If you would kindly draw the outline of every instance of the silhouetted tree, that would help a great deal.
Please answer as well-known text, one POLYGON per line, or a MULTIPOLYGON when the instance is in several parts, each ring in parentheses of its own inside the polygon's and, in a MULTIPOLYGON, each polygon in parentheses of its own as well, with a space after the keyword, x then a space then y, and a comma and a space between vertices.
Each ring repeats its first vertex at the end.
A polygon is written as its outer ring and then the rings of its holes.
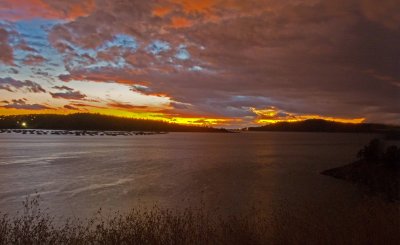
POLYGON ((377 162, 383 158, 384 148, 384 146, 381 140, 377 139, 372 139, 368 145, 364 146, 364 148, 358 152, 357 157, 363 159, 364 159, 370 162, 377 162))
POLYGON ((379 163, 383 163, 388 166, 392 166, 400 167, 400 149, 398 146, 394 145, 390 146, 385 149, 384 144, 381 140, 377 139, 374 139, 370 141, 371 142, 358 152, 357 157, 366 161, 366 162, 379 163))

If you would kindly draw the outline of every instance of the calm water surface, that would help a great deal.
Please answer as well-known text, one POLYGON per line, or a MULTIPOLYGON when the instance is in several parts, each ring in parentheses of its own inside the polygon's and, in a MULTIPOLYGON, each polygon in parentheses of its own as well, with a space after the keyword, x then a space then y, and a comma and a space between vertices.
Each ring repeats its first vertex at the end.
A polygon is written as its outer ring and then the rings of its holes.
POLYGON ((235 134, 195 133, 172 133, 165 135, 135 136, 130 137, 84 136, 44 136, 9 134, 0 134, 0 211, 13 213, 21 209, 21 202, 28 194, 39 193, 43 199, 42 204, 57 215, 85 217, 92 214, 99 208, 125 211, 140 205, 152 205, 156 203, 162 207, 178 208, 201 203, 207 208, 214 209, 222 208, 225 212, 240 213, 254 204, 271 211, 281 208, 296 210, 297 213, 306 212, 318 212, 324 206, 324 215, 329 212, 333 215, 341 210, 356 208, 364 203, 367 196, 354 185, 318 174, 323 170, 348 163, 354 160, 356 152, 375 135, 361 134, 300 133, 249 133, 235 134))

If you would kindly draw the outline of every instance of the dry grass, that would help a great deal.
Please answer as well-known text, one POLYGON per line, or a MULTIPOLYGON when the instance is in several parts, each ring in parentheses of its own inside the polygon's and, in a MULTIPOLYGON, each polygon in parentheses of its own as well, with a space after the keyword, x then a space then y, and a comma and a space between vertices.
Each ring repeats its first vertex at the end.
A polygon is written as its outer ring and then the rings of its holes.
POLYGON ((68 219, 62 224, 55 225, 54 219, 47 212, 40 209, 39 198, 27 198, 22 212, 12 218, 4 214, 0 216, 0 244, 398 244, 399 234, 399 225, 396 208, 392 210, 391 220, 382 217, 378 217, 369 209, 362 210, 351 217, 340 217, 336 220, 312 222, 312 213, 309 220, 300 220, 288 214, 282 210, 280 214, 272 217, 262 214, 260 210, 250 209, 248 213, 240 216, 233 216, 225 217, 213 215, 201 208, 190 208, 180 211, 174 211, 161 209, 156 206, 152 208, 134 209, 126 214, 116 213, 105 218, 101 209, 93 218, 85 220, 68 219))

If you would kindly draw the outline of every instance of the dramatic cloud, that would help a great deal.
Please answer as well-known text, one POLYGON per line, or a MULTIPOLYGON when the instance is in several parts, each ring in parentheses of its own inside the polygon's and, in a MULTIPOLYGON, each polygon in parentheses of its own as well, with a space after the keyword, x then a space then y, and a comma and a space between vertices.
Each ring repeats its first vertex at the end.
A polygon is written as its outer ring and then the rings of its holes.
POLYGON ((43 57, 39 55, 33 55, 31 54, 26 56, 23 62, 23 64, 32 66, 39 65, 46 61, 47 60, 43 57))
POLYGON ((0 28, 0 64, 2 63, 6 65, 13 65, 14 56, 13 55, 13 49, 9 43, 9 34, 7 30, 2 28, 0 28))
POLYGON ((72 103, 68 105, 81 109, 80 110, 82 110, 82 108, 88 107, 89 108, 105 109, 106 109, 106 107, 91 105, 92 104, 78 103, 72 103))
POLYGON ((55 93, 50 93, 53 98, 60 98, 70 100, 82 100, 86 98, 86 95, 85 95, 78 91, 74 91, 74 92, 55 93))
POLYGON ((10 92, 16 92, 16 90, 21 89, 28 92, 37 93, 45 93, 46 91, 42 86, 37 83, 27 80, 24 81, 16 80, 10 77, 5 77, 7 78, 0 78, 0 90, 6 90, 10 92))
POLYGON ((3 102, 3 103, 6 102, 6 105, 4 105, 0 106, 1 108, 12 109, 31 110, 38 110, 53 109, 45 105, 37 104, 27 104, 27 99, 23 98, 25 99, 15 99, 10 102, 4 101, 3 102))
POLYGON ((20 43, 15 47, 18 49, 29 52, 35 52, 35 53, 39 51, 35 49, 27 44, 25 41, 21 41, 21 43, 20 43))
POLYGON ((55 86, 52 88, 62 91, 67 91, 71 92, 75 89, 65 86, 55 86))
POLYGON ((102 67, 104 68, 89 69, 75 70, 71 70, 69 74, 65 74, 59 75, 59 79, 65 82, 76 81, 102 82, 118 83, 131 85, 138 84, 143 84, 143 82, 138 82, 134 80, 135 72, 127 69, 114 68, 108 67, 102 67))
POLYGON ((71 100, 86 100, 87 96, 79 91, 75 91, 71 88, 64 86, 61 87, 57 86, 53 88, 55 88, 59 90, 64 90, 64 92, 58 92, 54 93, 50 92, 50 93, 53 98, 71 100))
POLYGON ((64 105, 64 108, 69 110, 80 111, 82 110, 72 105, 64 105))
POLYGON ((126 109, 130 110, 133 109, 145 109, 149 107, 145 106, 140 106, 134 105, 123 103, 115 102, 110 103, 106 104, 110 107, 126 109))
POLYGON ((400 77, 399 68, 400 46, 400 6, 396 0, 340 0, 336 1, 306 0, 283 1, 279 0, 147 0, 96 0, 68 1, 33 0, 13 1, 7 0, 0 3, 0 13, 3 19, 12 21, 37 18, 58 19, 46 29, 45 39, 52 45, 51 49, 46 48, 47 43, 38 43, 35 35, 27 33, 32 36, 26 43, 10 44, 10 35, 6 29, 0 29, 0 45, 5 52, 0 54, 0 61, 9 66, 14 63, 49 68, 42 76, 54 79, 56 92, 50 94, 55 98, 85 100, 92 88, 104 83, 107 88, 102 91, 102 106, 129 111, 154 110, 159 106, 143 108, 127 103, 108 103, 119 100, 118 96, 133 96, 139 94, 150 104, 152 96, 160 96, 170 99, 170 106, 161 112, 166 117, 196 115, 198 123, 205 118, 222 118, 238 124, 263 123, 276 120, 299 120, 310 117, 354 121, 384 122, 400 124, 400 77), (79 91, 63 88, 65 82, 80 83, 79 91), (110 85, 126 87, 126 92, 114 93, 110 85))
POLYGON ((95 7, 95 0, 71 0, 67 1, 59 0, 17 0, 19 1, 11 0, 2 0, 0 3, 0 15, 2 19, 9 20, 31 19, 38 18, 61 19, 74 19, 80 16, 84 16, 90 13, 95 7))

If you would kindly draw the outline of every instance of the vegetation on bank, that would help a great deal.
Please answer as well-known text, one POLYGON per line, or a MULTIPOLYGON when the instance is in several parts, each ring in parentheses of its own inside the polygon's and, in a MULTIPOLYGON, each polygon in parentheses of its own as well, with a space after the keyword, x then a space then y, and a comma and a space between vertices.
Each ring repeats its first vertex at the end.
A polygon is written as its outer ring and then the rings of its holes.
MULTIPOLYGON (((39 129, 62 130, 76 130, 99 131, 140 131, 163 132, 233 132, 222 128, 214 128, 210 126, 204 126, 184 125, 180 124, 154 120, 126 118, 97 114, 85 113, 77 113, 66 115, 44 114, 0 116, 0 129, 39 129)), ((395 140, 400 139, 400 126, 393 126, 381 124, 370 124, 366 123, 358 124, 333 122, 320 119, 312 119, 308 120, 295 122, 280 122, 257 127, 250 127, 246 129, 249 131, 273 131, 296 132, 348 132, 371 133, 381 133, 385 134, 387 138, 395 140)))
POLYGON ((362 124, 344 123, 336 122, 319 119, 311 119, 297 122, 279 122, 274 124, 270 124, 258 127, 251 127, 247 129, 250 131, 277 131, 310 132, 351 132, 374 133, 389 133, 393 136, 396 132, 400 132, 400 127, 381 124, 361 123, 362 124))
POLYGON ((358 160, 350 164, 321 172, 326 175, 360 184, 366 187, 371 191, 375 193, 382 193, 390 200, 400 200, 400 147, 393 145, 385 147, 384 141, 377 139, 373 139, 369 144, 363 147, 357 154, 358 160))
POLYGON ((68 219, 63 223, 56 225, 55 218, 41 209, 37 198, 27 199, 24 203, 24 207, 21 213, 12 217, 0 213, 0 245, 17 244, 69 244, 74 245, 85 244, 139 244, 143 245, 180 244, 242 244, 377 244, 397 244, 400 237, 398 231, 399 221, 396 216, 398 212, 397 208, 392 206, 382 206, 374 201, 356 209, 347 215, 328 220, 323 217, 313 217, 311 213, 304 217, 304 213, 291 214, 278 210, 270 217, 260 210, 254 208, 240 215, 230 216, 222 216, 210 213, 203 208, 188 208, 181 211, 174 211, 157 207, 150 208, 136 209, 124 214, 117 213, 107 216, 100 210, 91 218, 86 220, 68 219))
POLYGON ((183 125, 161 121, 125 118, 97 114, 83 113, 76 113, 78 114, 60 115, 50 114, 28 115, 4 116, 0 116, 0 129, 22 129, 26 128, 33 129, 71 130, 96 130, 119 131, 142 131, 165 132, 224 132, 227 130, 221 129, 216 129, 211 127, 207 127, 183 125))

